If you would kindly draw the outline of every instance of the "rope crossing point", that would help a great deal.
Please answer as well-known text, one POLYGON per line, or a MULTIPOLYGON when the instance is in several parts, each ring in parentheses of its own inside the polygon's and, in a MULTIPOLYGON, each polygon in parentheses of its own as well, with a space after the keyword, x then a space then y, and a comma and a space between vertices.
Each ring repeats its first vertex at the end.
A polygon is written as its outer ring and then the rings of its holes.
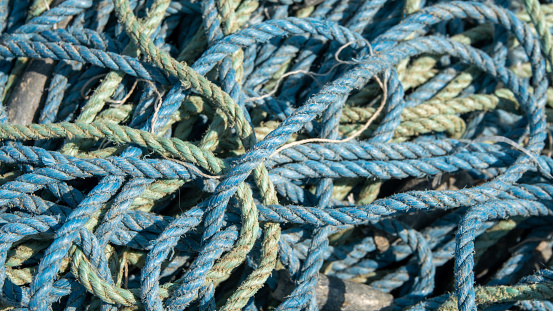
POLYGON ((553 4, 532 0, 476 1, 362 0, 326 1, 184 0, 44 0, 0 1, 0 305, 5 309, 42 310, 282 310, 370 309, 419 310, 553 310, 552 234, 553 166, 551 80, 553 4), (331 296, 338 282, 348 294, 361 287, 355 299, 331 296))

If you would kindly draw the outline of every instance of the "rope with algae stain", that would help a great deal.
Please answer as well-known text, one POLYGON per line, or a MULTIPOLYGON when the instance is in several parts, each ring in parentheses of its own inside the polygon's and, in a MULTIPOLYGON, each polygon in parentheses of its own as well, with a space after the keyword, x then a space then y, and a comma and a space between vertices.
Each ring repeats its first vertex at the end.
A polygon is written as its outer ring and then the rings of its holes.
MULTIPOLYGON (((551 16, 551 6, 525 0, 526 14, 483 3, 420 1, 249 1, 100 1, 96 3, 67 0, 40 11, 37 1, 26 20, 18 2, 0 1, 0 86, 13 92, 26 62, 12 58, 50 58, 59 61, 39 124, 22 126, 1 116, 0 133, 0 258, 4 263, 0 272, 2 305, 33 310, 77 308, 179 310, 197 305, 200 310, 283 309, 314 309, 317 301, 313 290, 319 271, 350 280, 360 280, 396 295, 395 308, 419 307, 476 310, 476 306, 549 298, 550 281, 541 277, 530 283, 474 287, 475 270, 486 271, 486 248, 493 250, 508 236, 519 234, 527 248, 547 229, 549 210, 553 189, 547 182, 553 167, 553 159, 541 153, 549 131, 544 107, 549 92, 544 59, 551 59, 546 28, 551 16), (434 270, 454 258, 456 291, 448 301, 434 285, 434 270), (394 193, 384 181, 431 177, 434 190, 394 193), (280 305, 270 295, 278 283, 276 269, 288 269, 297 287, 280 305), (479 141, 481 136, 500 136, 523 147, 479 141), (370 79, 384 72, 386 77, 384 95, 370 79), (107 74, 105 69, 112 70, 93 92, 93 77, 107 74), (402 214, 419 211, 426 214, 424 222, 402 214), (53 25, 70 17, 68 28, 59 29, 53 25), (108 97, 124 105, 106 108, 108 97), (471 175, 458 186, 460 173, 471 175), (528 22, 536 24, 537 40, 528 22), (83 102, 80 92, 93 94, 83 102), (450 235, 460 224, 457 239, 450 235), (382 103, 382 114, 374 107, 382 103), (135 78, 153 82, 136 83, 135 78)), ((527 270, 515 254, 501 274, 527 270)), ((4 105, 17 96, 3 94, 4 105)), ((485 273, 476 282, 489 278, 485 273)))

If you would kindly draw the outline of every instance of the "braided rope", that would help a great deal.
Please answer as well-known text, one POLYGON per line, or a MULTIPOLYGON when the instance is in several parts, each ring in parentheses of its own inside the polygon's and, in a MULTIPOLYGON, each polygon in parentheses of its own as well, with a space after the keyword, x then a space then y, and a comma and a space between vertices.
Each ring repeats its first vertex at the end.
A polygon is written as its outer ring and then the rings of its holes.
POLYGON ((551 48, 552 39, 550 31, 548 31, 549 28, 543 12, 542 11, 539 1, 527 0, 522 1, 525 7, 526 11, 535 27, 538 33, 542 46, 544 54, 546 55, 550 63, 553 64, 553 52, 551 48))
MULTIPOLYGON (((548 182, 553 170, 546 105, 550 102, 545 60, 550 60, 548 26, 552 5, 507 0, 497 3, 380 0, 308 1, 205 0, 200 3, 161 0, 35 1, 0 1, 0 87, 4 106, 16 105, 19 89, 25 85, 26 59, 45 58, 56 60, 37 124, 18 125, 0 110, 0 299, 2 306, 34 310, 126 309, 175 310, 194 308, 201 310, 291 310, 324 308, 320 291, 319 272, 358 282, 395 296, 394 308, 477 310, 476 306, 548 310, 550 303, 524 300, 551 299, 550 271, 546 269, 513 285, 536 259, 535 248, 548 236, 553 188, 548 182), (274 269, 288 269, 294 286, 280 303, 274 299, 282 281, 274 269), (449 279, 447 262, 454 260, 454 293, 442 295, 447 286, 437 286, 436 280, 449 279), (508 257, 500 244, 513 235, 522 241, 508 257), (378 83, 369 81, 380 75, 385 78, 383 97, 378 83), (316 138, 334 141, 322 143, 300 140, 316 138), (383 103, 379 117, 373 105, 383 103), (447 274, 436 279, 436 267, 447 274)), ((363 300, 344 293, 344 303, 366 310, 363 300)))

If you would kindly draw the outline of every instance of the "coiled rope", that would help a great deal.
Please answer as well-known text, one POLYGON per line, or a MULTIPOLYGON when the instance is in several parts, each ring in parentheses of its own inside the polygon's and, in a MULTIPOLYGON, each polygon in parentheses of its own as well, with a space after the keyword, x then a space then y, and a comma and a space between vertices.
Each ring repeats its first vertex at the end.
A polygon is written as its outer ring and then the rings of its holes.
POLYGON ((539 310, 553 310, 552 234, 553 158, 551 79, 553 6, 536 0, 490 2, 395 0, 295 1, 217 0, 26 0, 0 2, 0 307, 30 310, 319 310, 319 273, 366 285, 394 296, 391 308, 417 310, 475 310, 479 308, 539 310), (287 270, 294 287, 281 299, 275 294, 283 281, 281 270, 287 270))

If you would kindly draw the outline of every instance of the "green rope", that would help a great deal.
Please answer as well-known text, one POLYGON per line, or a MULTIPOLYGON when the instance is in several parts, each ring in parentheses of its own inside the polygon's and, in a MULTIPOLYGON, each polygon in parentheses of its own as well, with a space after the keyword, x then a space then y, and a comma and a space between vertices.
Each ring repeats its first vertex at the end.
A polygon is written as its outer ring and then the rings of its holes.
POLYGON ((93 122, 89 124, 83 123, 65 123, 21 125, 12 125, 4 124, 0 125, 0 139, 23 140, 34 140, 56 138, 70 139, 75 138, 98 139, 107 139, 112 142, 118 144, 124 144, 133 143, 139 146, 150 149, 162 155, 175 157, 199 166, 215 174, 219 174, 224 167, 224 163, 210 152, 202 150, 190 143, 173 138, 164 138, 145 131, 133 129, 129 127, 105 122, 93 122))
MULTIPOLYGON (((76 121, 88 123, 93 122, 98 113, 103 109, 106 102, 113 94, 122 81, 125 75, 122 71, 110 71, 102 81, 99 86, 88 100, 82 109, 76 121)), ((171 1, 169 0, 156 0, 153 4, 146 17, 141 24, 140 30, 145 36, 149 36, 154 32, 161 22, 168 7, 171 1)), ((79 146, 82 142, 76 141, 68 143, 62 147, 61 152, 70 155, 74 155, 79 146)), ((135 58, 139 56, 139 51, 131 41, 123 50, 122 54, 135 58)))
POLYGON ((548 60, 551 66, 553 66, 553 50, 552 46, 553 40, 550 31, 550 25, 548 25, 547 21, 543 12, 540 4, 538 0, 522 0, 524 6, 532 22, 536 28, 541 44, 542 48, 542 52, 547 60, 548 60))
POLYGON ((452 99, 456 97, 465 89, 476 79, 483 73, 477 68, 472 66, 462 72, 450 82, 449 82, 447 86, 435 95, 434 98, 445 100, 448 99, 452 99))
MULTIPOLYGON (((410 121, 429 117, 437 115, 452 115, 465 113, 482 110, 486 111, 495 109, 499 104, 501 99, 494 95, 486 95, 474 94, 465 98, 443 99, 438 98, 427 101, 420 105, 406 108, 402 111, 401 118, 402 121, 410 121)), ((366 123, 374 113, 376 109, 372 108, 344 107, 340 121, 342 123, 366 123)))
POLYGON ((264 284, 276 266, 278 250, 278 242, 280 238, 280 227, 278 224, 270 223, 265 225, 264 236, 265 236, 262 249, 261 259, 259 265, 236 290, 221 309, 221 311, 235 311, 242 310, 249 300, 264 284))
MULTIPOLYGON (((476 287, 476 305, 487 305, 514 302, 528 300, 549 300, 553 298, 553 281, 542 282, 544 283, 505 286, 476 287)), ((450 311, 457 310, 457 301, 456 297, 452 295, 450 299, 439 308, 439 311, 450 311)))
MULTIPOLYGON (((455 115, 435 115, 428 118, 424 118, 401 122, 395 129, 394 138, 417 136, 434 132, 447 132, 452 137, 459 137, 465 131, 465 123, 463 119, 455 115)), ((351 135, 361 128, 363 124, 350 124, 346 125, 340 125, 339 128, 340 134, 346 137, 351 135)), ((376 129, 376 125, 372 126, 362 133, 360 137, 370 137, 371 133, 376 129)))

